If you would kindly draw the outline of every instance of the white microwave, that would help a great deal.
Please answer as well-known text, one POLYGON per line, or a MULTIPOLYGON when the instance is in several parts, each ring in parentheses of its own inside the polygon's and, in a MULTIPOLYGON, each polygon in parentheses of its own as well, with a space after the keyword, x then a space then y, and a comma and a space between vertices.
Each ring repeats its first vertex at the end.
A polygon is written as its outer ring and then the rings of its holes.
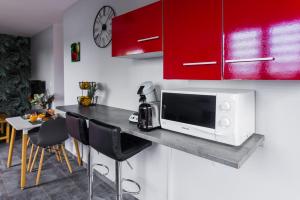
POLYGON ((184 88, 186 89, 168 90, 162 90, 161 97, 161 110, 160 119, 162 128, 182 133, 231 145, 239 146, 255 132, 255 91, 251 90, 221 89, 210 89, 184 88))

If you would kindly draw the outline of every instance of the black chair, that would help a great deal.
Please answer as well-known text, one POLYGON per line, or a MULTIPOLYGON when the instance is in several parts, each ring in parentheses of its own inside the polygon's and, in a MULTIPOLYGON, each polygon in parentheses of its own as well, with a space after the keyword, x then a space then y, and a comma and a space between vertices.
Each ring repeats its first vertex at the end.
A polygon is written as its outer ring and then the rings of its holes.
POLYGON ((32 150, 36 145, 37 147, 32 163, 31 161, 33 149, 31 152, 30 159, 29 157, 28 170, 29 168, 31 173, 38 155, 40 147, 42 149, 36 180, 36 185, 39 185, 40 181, 40 177, 43 163, 45 151, 45 149, 49 149, 49 151, 50 151, 54 150, 57 157, 57 160, 60 156, 60 161, 62 161, 60 154, 62 152, 70 173, 72 173, 72 168, 68 159, 63 143, 68 137, 67 131, 66 128, 66 122, 64 118, 55 118, 57 119, 50 120, 42 124, 39 131, 36 133, 29 134, 30 141, 32 144, 32 150))
MULTIPOLYGON (((121 131, 121 128, 110 125, 94 120, 90 120, 89 125, 89 139, 90 147, 94 148, 97 151, 115 160, 115 164, 116 178, 115 180, 117 196, 117 200, 122 200, 122 195, 123 191, 122 186, 122 181, 129 181, 136 184, 138 187, 140 189, 132 194, 138 194, 141 188, 137 183, 131 180, 127 179, 122 179, 121 168, 122 162, 137 154, 148 147, 152 145, 152 142, 130 135, 121 131)), ((91 176, 93 181, 93 167, 91 171, 92 172, 91 176)), ((131 191, 127 193, 132 193, 131 191)), ((91 196, 92 199, 92 193, 91 196)))
POLYGON ((86 121, 87 119, 77 114, 69 112, 67 112, 66 115, 66 122, 67 130, 71 137, 73 137, 75 147, 77 155, 77 160, 80 167, 82 164, 82 162, 79 149, 78 146, 78 141, 82 143, 83 145, 87 145, 88 147, 87 170, 87 172, 89 179, 88 183, 88 187, 89 193, 91 193, 91 189, 90 184, 91 183, 90 178, 90 155, 89 138, 89 134, 87 125, 86 121))
POLYGON ((66 114, 66 122, 67 130, 70 135, 73 139, 77 156, 77 161, 79 166, 83 165, 82 164, 82 160, 79 149, 78 141, 85 145, 89 145, 89 139, 88 130, 87 126, 86 119, 79 115, 74 113, 68 112, 66 114))

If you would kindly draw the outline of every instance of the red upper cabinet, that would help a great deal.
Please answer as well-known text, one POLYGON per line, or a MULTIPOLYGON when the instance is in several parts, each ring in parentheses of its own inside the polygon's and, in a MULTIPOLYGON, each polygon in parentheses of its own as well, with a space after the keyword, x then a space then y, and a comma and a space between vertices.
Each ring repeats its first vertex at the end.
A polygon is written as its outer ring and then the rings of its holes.
POLYGON ((268 80, 293 80, 300 79, 300 1, 290 0, 278 0, 274 1, 260 0, 224 0, 224 52, 225 59, 224 64, 224 79, 240 79, 251 80, 255 79, 268 80))
POLYGON ((162 5, 161 1, 154 3, 114 18, 112 24, 112 56, 115 57, 119 56, 128 57, 152 57, 162 54, 162 5))
POLYGON ((222 59, 221 60, 222 46, 222 0, 191 0, 187 1, 177 0, 163 0, 164 32, 164 79, 173 79, 216 80, 221 79, 222 59))

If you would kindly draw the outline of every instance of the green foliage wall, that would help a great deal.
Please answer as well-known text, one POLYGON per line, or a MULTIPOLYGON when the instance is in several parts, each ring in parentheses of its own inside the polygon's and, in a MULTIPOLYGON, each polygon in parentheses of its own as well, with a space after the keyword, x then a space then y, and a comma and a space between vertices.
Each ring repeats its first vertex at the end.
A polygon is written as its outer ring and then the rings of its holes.
POLYGON ((30 49, 30 39, 28 38, 11 36, 7 35, 0 34, 0 113, 4 112, 5 113, 10 116, 14 116, 22 114, 30 109, 30 105, 28 101, 28 97, 30 94, 30 82, 29 84, 31 62, 30 49))

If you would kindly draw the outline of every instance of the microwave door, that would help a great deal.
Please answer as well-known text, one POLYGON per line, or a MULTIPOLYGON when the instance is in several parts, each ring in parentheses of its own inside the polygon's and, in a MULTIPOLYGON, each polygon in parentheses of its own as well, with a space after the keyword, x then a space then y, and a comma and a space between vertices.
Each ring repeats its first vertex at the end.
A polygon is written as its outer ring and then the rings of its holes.
POLYGON ((216 96, 210 95, 183 94, 173 93, 163 93, 162 100, 162 119, 179 122, 181 123, 188 124, 209 129, 215 129, 216 121, 216 96))

